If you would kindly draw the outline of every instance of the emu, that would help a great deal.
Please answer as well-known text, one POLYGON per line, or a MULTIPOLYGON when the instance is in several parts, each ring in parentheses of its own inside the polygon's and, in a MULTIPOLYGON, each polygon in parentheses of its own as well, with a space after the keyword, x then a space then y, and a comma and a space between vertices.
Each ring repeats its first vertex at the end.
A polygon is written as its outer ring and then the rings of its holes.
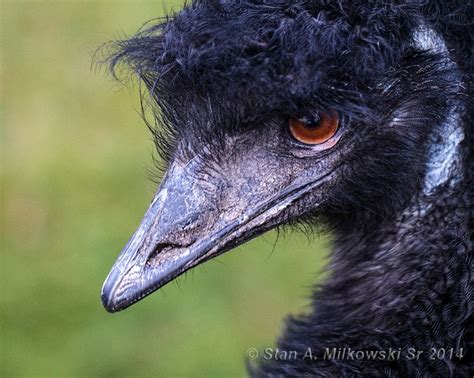
POLYGON ((297 353, 298 358, 262 360, 248 368, 253 376, 313 375, 318 376, 470 376, 474 371, 473 273, 472 252, 472 157, 474 9, 470 1, 312 0, 283 1, 277 0, 195 0, 174 16, 156 22, 129 39, 115 42, 110 59, 112 72, 125 63, 147 87, 159 126, 151 128, 166 171, 143 221, 118 258, 102 288, 102 302, 109 312, 119 311, 135 303, 188 270, 227 251, 271 229, 291 224, 323 225, 334 234, 328 280, 314 291, 311 313, 288 319, 277 348, 297 353))

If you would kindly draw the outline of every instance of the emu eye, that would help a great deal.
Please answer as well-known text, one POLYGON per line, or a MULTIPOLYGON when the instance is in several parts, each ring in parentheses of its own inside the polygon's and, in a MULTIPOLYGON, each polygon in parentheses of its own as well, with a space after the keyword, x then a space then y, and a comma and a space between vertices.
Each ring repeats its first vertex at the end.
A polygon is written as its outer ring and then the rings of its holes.
POLYGON ((339 124, 339 119, 336 111, 332 111, 322 113, 320 117, 307 117, 298 119, 290 117, 289 120, 289 130, 294 139, 304 144, 313 145, 321 144, 327 141, 336 134, 339 124))

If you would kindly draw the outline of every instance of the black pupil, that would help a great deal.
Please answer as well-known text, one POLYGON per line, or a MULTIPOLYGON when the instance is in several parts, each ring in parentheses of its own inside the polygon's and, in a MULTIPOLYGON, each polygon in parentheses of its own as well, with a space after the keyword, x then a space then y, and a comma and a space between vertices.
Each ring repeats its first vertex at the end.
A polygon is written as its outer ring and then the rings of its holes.
POLYGON ((304 123, 305 127, 312 129, 319 127, 320 123, 320 117, 318 116, 308 116, 300 119, 300 121, 304 123))

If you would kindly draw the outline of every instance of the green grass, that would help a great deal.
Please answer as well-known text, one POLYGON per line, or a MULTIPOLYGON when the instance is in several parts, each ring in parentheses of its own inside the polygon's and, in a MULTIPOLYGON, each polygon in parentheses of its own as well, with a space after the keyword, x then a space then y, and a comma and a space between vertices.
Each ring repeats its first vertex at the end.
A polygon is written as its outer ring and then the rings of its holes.
MULTIPOLYGON (((270 233, 194 270, 181 279, 124 312, 112 315, 104 312, 99 299, 100 288, 116 256, 136 227, 151 198, 154 188, 146 173, 153 147, 151 139, 137 114, 138 102, 136 90, 123 88, 107 76, 104 69, 91 68, 92 54, 99 45, 111 39, 133 33, 147 20, 163 13, 163 1, 24 1, 2 0, 1 5, 1 109, 2 166, 1 183, 3 200, 1 270, 1 303, 0 376, 241 376, 245 374, 244 362, 246 349, 273 346, 286 314, 305 311, 311 286, 319 275, 325 250, 323 240, 310 245, 300 234, 281 237, 272 253, 275 235, 270 233)), ((168 11, 180 5, 166 1, 168 11)))

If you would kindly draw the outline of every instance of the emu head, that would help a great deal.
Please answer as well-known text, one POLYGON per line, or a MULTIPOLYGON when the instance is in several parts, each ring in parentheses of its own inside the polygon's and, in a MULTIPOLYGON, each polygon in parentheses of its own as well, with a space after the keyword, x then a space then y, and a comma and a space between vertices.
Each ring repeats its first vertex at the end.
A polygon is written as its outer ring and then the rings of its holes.
POLYGON ((147 86, 153 100, 159 125, 154 131, 158 148, 166 164, 166 171, 143 221, 116 261, 103 287, 102 300, 107 310, 113 312, 125 308, 161 287, 184 272, 274 227, 295 222, 322 222, 340 233, 354 228, 370 229, 389 218, 422 188, 433 135, 440 135, 456 105, 459 81, 443 41, 429 26, 421 24, 419 12, 402 5, 389 5, 375 11, 367 2, 329 2, 325 5, 286 5, 282 2, 239 2, 197 1, 173 17, 140 33, 131 39, 119 42, 111 59, 113 68, 120 63, 129 64, 147 86))

